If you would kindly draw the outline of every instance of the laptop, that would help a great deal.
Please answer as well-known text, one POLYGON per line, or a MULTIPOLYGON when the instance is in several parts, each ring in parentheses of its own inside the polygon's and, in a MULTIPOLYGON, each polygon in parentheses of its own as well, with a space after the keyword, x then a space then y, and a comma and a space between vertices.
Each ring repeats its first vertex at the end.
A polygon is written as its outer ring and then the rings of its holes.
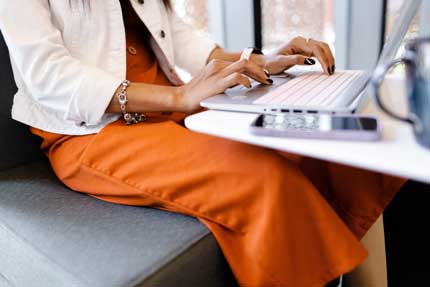
MULTIPOLYGON (((296 67, 281 75, 272 76, 274 83, 269 86, 252 81, 253 88, 249 89, 243 86, 237 86, 228 90, 224 93, 206 99, 201 102, 201 106, 209 109, 257 113, 311 113, 315 114, 322 113, 354 113, 361 107, 367 93, 367 89, 371 75, 365 71, 351 70, 338 71, 333 75, 329 76, 319 70, 296 67)), ((385 63, 394 58, 401 44, 422 1, 405 1, 398 19, 392 33, 388 38, 379 59, 378 64, 385 63)))

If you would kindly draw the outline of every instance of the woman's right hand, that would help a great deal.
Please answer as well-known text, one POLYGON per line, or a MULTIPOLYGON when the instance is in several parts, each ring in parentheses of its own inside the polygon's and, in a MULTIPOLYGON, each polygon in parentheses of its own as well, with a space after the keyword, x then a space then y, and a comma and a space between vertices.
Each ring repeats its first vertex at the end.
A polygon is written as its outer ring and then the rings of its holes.
POLYGON ((212 60, 201 72, 188 83, 183 86, 179 87, 178 99, 175 110, 187 113, 191 113, 200 109, 200 102, 209 97, 222 93, 227 89, 239 85, 243 85, 248 88, 251 88, 251 83, 248 77, 252 78, 261 83, 269 85, 273 83, 273 82, 261 67, 251 61, 245 60, 241 60, 234 63, 220 60, 212 60))

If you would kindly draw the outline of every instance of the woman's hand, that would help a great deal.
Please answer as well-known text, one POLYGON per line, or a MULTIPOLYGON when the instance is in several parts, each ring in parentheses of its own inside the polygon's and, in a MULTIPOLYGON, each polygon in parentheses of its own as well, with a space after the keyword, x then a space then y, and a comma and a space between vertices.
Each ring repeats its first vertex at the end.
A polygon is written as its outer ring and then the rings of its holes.
POLYGON ((308 40, 302 37, 297 37, 288 43, 280 47, 273 52, 264 56, 254 55, 251 59, 266 69, 271 74, 277 74, 281 73, 295 65, 311 65, 315 64, 315 60, 311 59, 311 57, 317 58, 326 74, 331 75, 335 72, 335 59, 328 45, 328 44, 311 39, 308 40))
POLYGON ((250 77, 263 84, 272 84, 273 82, 267 75, 262 67, 251 61, 243 60, 235 62, 231 62, 220 60, 212 60, 202 71, 187 84, 179 88, 178 98, 175 110, 188 113, 194 112, 200 108, 200 102, 209 97, 222 93, 227 89, 239 85, 243 85, 251 89, 251 83, 248 77, 250 77))

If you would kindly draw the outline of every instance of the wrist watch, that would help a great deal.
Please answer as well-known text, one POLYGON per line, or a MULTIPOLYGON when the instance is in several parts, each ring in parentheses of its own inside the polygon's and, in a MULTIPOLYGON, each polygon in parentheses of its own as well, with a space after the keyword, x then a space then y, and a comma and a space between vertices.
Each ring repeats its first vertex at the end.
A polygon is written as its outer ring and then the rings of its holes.
POLYGON ((253 47, 247 47, 249 48, 245 48, 241 54, 240 59, 241 60, 249 60, 252 54, 264 55, 260 49, 253 47))

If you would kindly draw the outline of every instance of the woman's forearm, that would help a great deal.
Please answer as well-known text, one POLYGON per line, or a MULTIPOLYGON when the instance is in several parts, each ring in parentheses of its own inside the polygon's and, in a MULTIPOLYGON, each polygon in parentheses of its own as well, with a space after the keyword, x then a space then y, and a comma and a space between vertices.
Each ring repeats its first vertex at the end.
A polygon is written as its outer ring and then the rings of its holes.
MULTIPOLYGON (((177 87, 153 85, 141 83, 131 83, 127 89, 127 97, 128 101, 127 106, 127 111, 132 112, 145 113, 143 112, 181 111, 181 89, 177 87)), ((118 96, 121 90, 121 87, 119 87, 112 99, 106 111, 109 113, 117 113, 121 112, 120 105, 119 106, 118 96)))
MULTIPOLYGON (((127 111, 140 113, 149 112, 160 112, 164 111, 177 112, 190 112, 190 106, 196 106, 189 103, 190 101, 186 91, 191 95, 190 88, 194 88, 202 95, 210 96, 217 93, 224 92, 225 86, 221 90, 219 81, 214 81, 213 83, 202 85, 204 89, 196 88, 197 83, 191 84, 187 91, 185 86, 177 87, 153 85, 142 83, 131 83, 127 89, 127 111), (208 94, 212 89, 217 91, 208 94)), ((221 60, 234 63, 239 60, 241 52, 228 52, 220 48, 215 48, 209 56, 208 63, 212 60, 221 60)), ((256 65, 241 67, 239 62, 235 68, 231 67, 226 75, 233 73, 231 69, 250 72, 259 82, 266 83, 267 76, 259 74, 255 69, 256 65)), ((121 112, 118 97, 122 88, 119 86, 106 111, 109 113, 117 113, 121 112)), ((259 64, 259 55, 252 55, 251 61, 259 64)), ((239 79, 233 79, 234 84, 245 84, 239 79)), ((212 69, 215 67, 205 67, 205 69, 212 69)), ((221 69, 216 73, 221 72, 221 69)), ((224 64, 228 66, 229 64, 224 64)))
MULTIPOLYGON (((127 109, 128 112, 136 112, 140 113, 149 112, 172 111, 182 111, 181 106, 181 98, 182 93, 181 89, 177 87, 152 85, 141 83, 131 83, 127 89, 127 100, 128 98, 127 109)), ((240 57, 240 53, 228 52, 220 48, 215 48, 209 56, 208 62, 216 59, 231 62, 236 62, 240 57)), ((106 111, 109 113, 117 113, 121 112, 120 105, 119 106, 118 96, 121 90, 119 86, 106 111)))
POLYGON ((238 61, 241 53, 237 52, 229 52, 219 47, 216 47, 212 52, 209 57, 208 62, 215 59, 220 60, 232 62, 238 61))

